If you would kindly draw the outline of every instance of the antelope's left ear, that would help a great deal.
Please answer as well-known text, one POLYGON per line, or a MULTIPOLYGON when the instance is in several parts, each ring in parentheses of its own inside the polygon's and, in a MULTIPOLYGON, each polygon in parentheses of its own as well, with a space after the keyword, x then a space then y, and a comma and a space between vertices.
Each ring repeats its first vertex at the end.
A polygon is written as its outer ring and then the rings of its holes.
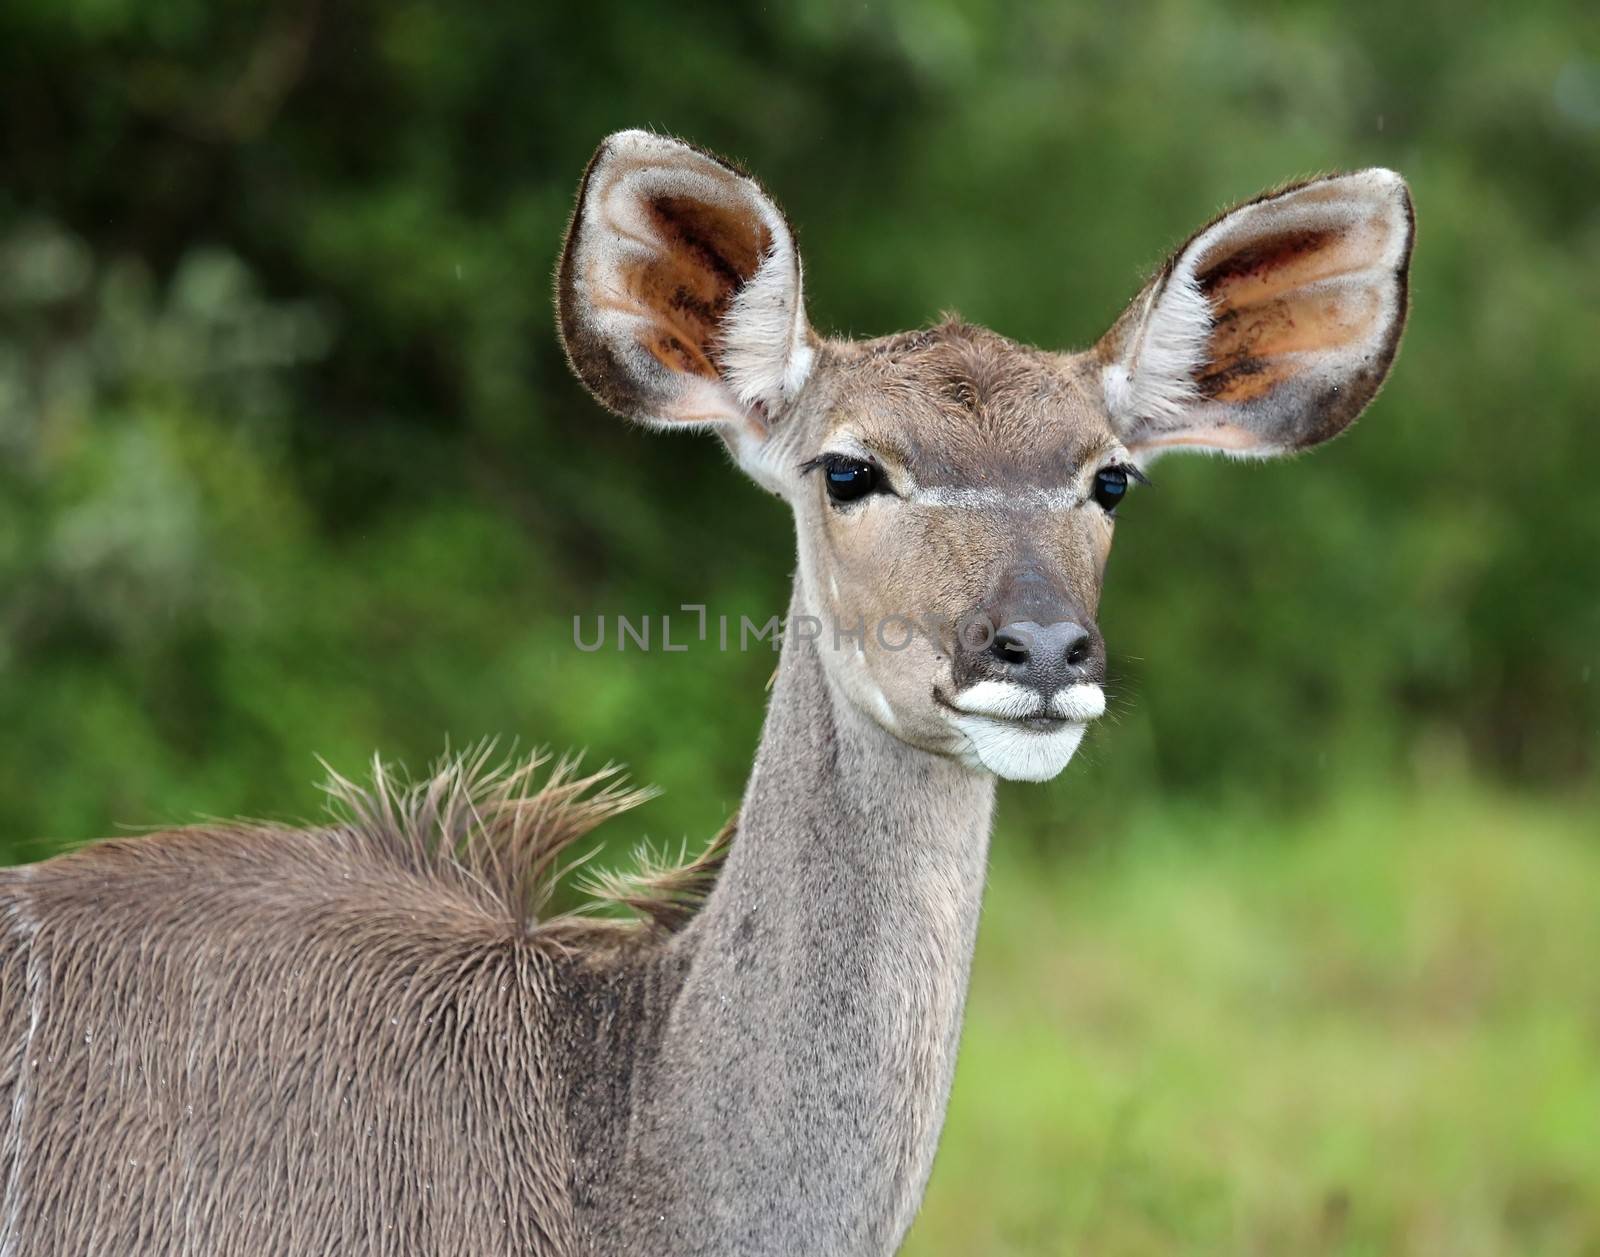
POLYGON ((1177 447, 1207 449, 1244 457, 1268 457, 1315 445, 1342 432, 1375 396, 1396 353, 1407 310, 1408 269, 1414 231, 1413 208, 1405 182, 1391 170, 1371 169, 1301 184, 1242 205, 1204 227, 1168 261, 1096 347, 1108 407, 1119 436, 1134 454, 1147 457, 1177 447))

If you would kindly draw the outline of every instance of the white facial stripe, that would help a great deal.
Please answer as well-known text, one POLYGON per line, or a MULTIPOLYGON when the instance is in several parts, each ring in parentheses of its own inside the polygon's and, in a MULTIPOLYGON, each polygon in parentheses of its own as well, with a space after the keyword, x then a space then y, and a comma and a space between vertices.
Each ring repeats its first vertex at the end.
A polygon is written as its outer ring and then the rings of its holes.
POLYGON ((1085 499, 1076 491, 1064 488, 973 489, 969 488, 937 487, 922 489, 912 489, 905 494, 906 500, 920 505, 944 508, 976 510, 1006 509, 1044 511, 1067 511, 1082 505, 1085 499))
POLYGON ((1134 465, 1133 456, 1118 443, 1085 460, 1078 475, 1076 485, 1051 487, 1023 486, 1008 488, 978 488, 947 486, 922 487, 908 486, 904 493, 906 500, 920 505, 947 508, 982 510, 1069 511, 1084 505, 1089 499, 1095 475, 1107 465, 1134 465))
POLYGON ((905 501, 927 507, 973 510, 1070 511, 1088 502, 1095 474, 1104 467, 1112 465, 1137 465, 1135 457, 1116 441, 1096 451, 1081 464, 1075 486, 1021 486, 1010 488, 978 488, 959 486, 921 487, 912 482, 908 473, 897 461, 884 459, 852 432, 843 430, 830 435, 824 454, 834 454, 888 466, 894 488, 905 501))

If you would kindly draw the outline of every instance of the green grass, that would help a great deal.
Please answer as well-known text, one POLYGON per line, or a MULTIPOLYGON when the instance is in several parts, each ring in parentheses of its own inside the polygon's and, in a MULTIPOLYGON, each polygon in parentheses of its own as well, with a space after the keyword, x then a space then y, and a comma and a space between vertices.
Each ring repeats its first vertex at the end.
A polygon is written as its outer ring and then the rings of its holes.
POLYGON ((948 1123, 925 1207, 904 1250, 910 1256, 1027 1254, 1493 1255, 1600 1254, 1600 835, 1592 814, 1454 792, 1428 801, 1364 800, 1275 836, 1212 817, 1185 824, 1137 813, 1117 837, 1039 869, 997 853, 948 1123))

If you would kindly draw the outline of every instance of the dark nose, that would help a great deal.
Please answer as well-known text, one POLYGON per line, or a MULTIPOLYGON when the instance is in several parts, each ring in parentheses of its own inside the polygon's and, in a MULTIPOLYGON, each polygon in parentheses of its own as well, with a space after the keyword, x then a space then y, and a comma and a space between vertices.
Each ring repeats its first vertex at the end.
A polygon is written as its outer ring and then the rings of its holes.
POLYGON ((1104 674, 1104 647, 1098 632, 1071 620, 1044 624, 1029 620, 1008 623, 995 632, 985 648, 972 653, 968 670, 974 679, 1007 680, 1026 685, 1048 696, 1058 690, 1074 684, 1102 681, 1104 674))

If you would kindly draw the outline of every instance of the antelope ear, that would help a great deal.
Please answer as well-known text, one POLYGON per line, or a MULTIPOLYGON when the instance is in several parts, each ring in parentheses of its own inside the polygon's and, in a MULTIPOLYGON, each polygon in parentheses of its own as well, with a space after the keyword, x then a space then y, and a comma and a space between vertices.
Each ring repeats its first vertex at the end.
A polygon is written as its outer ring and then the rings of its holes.
POLYGON ((1407 311, 1407 279, 1414 229, 1411 201, 1404 181, 1391 170, 1371 169, 1270 192, 1219 217, 1200 231, 1171 258, 1096 347, 1112 422, 1131 452, 1149 457, 1174 446, 1207 449, 1245 457, 1267 457, 1315 445, 1342 432, 1375 396, 1395 356, 1407 311))
POLYGON ((764 440, 769 422, 800 392, 814 359, 813 336, 804 315, 801 262, 783 213, 755 181, 721 159, 681 142, 638 130, 615 133, 601 144, 583 177, 557 277, 558 322, 568 358, 577 375, 605 406, 627 418, 661 427, 716 427, 743 460, 751 442, 764 440))

